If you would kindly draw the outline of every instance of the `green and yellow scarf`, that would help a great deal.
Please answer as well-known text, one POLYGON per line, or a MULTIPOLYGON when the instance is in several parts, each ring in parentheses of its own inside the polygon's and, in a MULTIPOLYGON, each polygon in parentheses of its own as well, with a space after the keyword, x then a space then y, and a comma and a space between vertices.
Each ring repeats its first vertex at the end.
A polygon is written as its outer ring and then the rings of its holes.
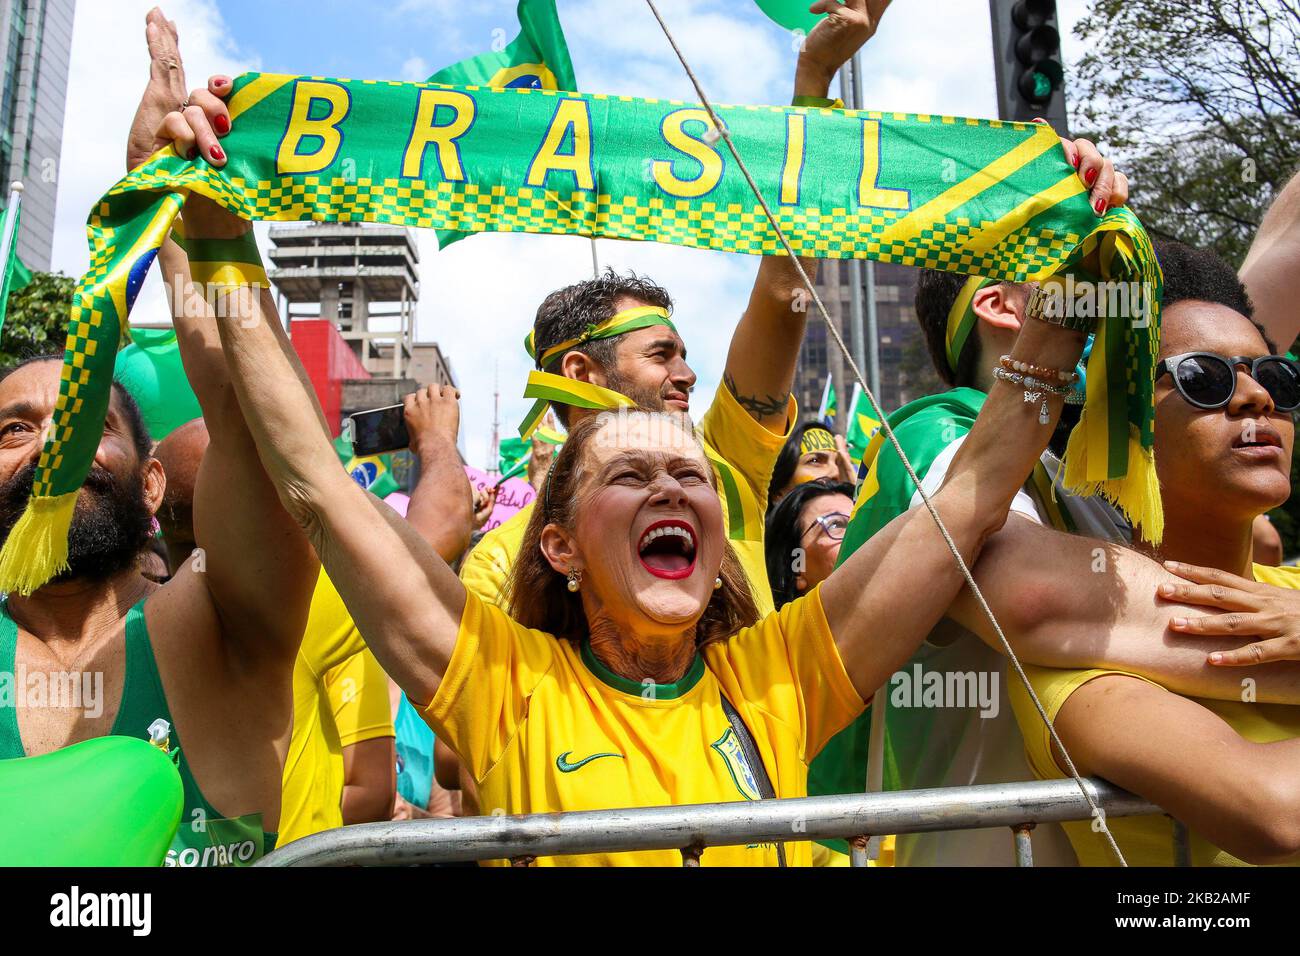
MULTIPOLYGON (((165 148, 114 186, 92 210, 87 224, 92 263, 74 295, 55 422, 41 456, 31 501, 0 552, 0 591, 30 592, 66 568, 66 537, 78 492, 92 462, 109 399, 114 359, 134 296, 188 193, 203 194, 248 220, 368 221, 438 229, 545 233, 646 240, 750 254, 780 254, 778 239, 698 104, 621 96, 245 73, 236 80, 229 105, 235 128, 223 144, 232 160, 220 171, 165 148)), ((1144 281, 1159 289, 1159 270, 1144 230, 1130 211, 1118 210, 1099 221, 1055 134, 1045 126, 933 116, 809 107, 721 106, 718 110, 798 255, 874 259, 1023 282, 1090 265, 1102 279, 1144 281)), ((1144 327, 1106 322, 1092 356, 1105 372, 1089 375, 1085 417, 1073 439, 1067 477, 1115 499, 1149 534, 1158 534, 1160 509, 1151 457, 1152 381, 1159 315, 1144 327)))

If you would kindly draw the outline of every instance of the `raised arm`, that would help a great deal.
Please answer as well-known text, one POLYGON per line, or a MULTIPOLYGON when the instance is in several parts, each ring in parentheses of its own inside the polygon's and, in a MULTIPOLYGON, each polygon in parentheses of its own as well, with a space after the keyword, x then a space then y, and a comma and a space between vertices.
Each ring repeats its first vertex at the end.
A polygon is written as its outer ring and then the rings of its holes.
POLYGON ((384 668, 420 707, 431 701, 454 646, 465 599, 459 580, 415 528, 356 484, 341 468, 319 421, 313 394, 300 382, 298 358, 282 335, 278 335, 279 320, 269 299, 235 292, 226 299, 229 317, 218 324, 234 387, 265 467, 285 509, 307 535, 365 639, 384 668))
MULTIPOLYGON (((232 387, 269 481, 289 517, 306 535, 366 641, 384 668, 418 705, 431 701, 454 646, 465 599, 463 587, 444 561, 408 522, 360 488, 339 466, 314 393, 282 327, 269 289, 243 285, 224 286, 216 299, 217 327, 232 387)), ((221 96, 230 93, 229 78, 213 77, 207 90, 194 90, 189 97, 196 107, 166 116, 163 135, 183 154, 194 148, 217 167, 225 164, 216 129, 229 130, 232 122, 221 96)), ((184 212, 188 243, 245 234, 252 227, 202 197, 190 197, 184 212)), ((231 508, 244 506, 243 489, 235 484, 230 492, 238 499, 231 508)), ((266 600, 282 599, 262 581, 266 600)))
MULTIPOLYGON (((749 303, 733 335, 722 380, 741 406, 762 425, 779 434, 786 430, 790 395, 809 310, 814 309, 795 266, 787 256, 770 256, 762 258, 749 303)), ((819 0, 816 11, 828 14, 806 38, 797 63, 794 90, 795 101, 827 99, 831 81, 846 61, 873 35, 890 0, 847 0, 842 6, 834 0, 819 0)), ((816 259, 800 259, 810 279, 816 279, 816 259)))
MULTIPOLYGON (((1165 584, 1181 587, 1188 584, 1137 551, 1083 537, 1065 534, 1015 515, 986 545, 975 568, 976 579, 1018 657, 1025 663, 1066 669, 1099 668, 1125 670, 1155 680, 1180 695, 1238 701, 1248 686, 1260 702, 1300 704, 1300 663, 1284 662, 1228 669, 1211 665, 1206 658, 1214 651, 1230 651, 1241 646, 1244 638, 1188 636, 1169 629, 1170 620, 1179 616, 1194 619, 1219 612, 1160 598, 1158 591, 1165 584)), ((961 592, 948 615, 1001 651, 989 622, 968 591, 961 592)))
MULTIPOLYGON (((205 592, 216 609, 230 658, 242 667, 266 653, 291 661, 301 639, 318 564, 304 536, 283 508, 262 467, 230 382, 205 290, 190 281, 190 265, 182 249, 169 239, 160 251, 159 264, 168 293, 184 369, 203 412, 211 441, 196 478, 193 507, 195 538, 204 555, 202 565, 184 564, 159 604, 165 608, 176 602, 179 615, 193 617, 190 599, 205 592)), ((128 164, 138 164, 169 140, 155 138, 149 126, 183 121, 176 109, 184 98, 184 81, 175 28, 156 8, 146 19, 146 32, 151 58, 150 80, 133 124, 128 149, 128 164)))
MULTIPOLYGON (((898 516, 843 563, 821 586, 822 603, 845 668, 864 701, 907 660, 942 617, 964 583, 951 552, 926 509, 917 508, 898 516)), ((1024 390, 998 379, 933 501, 962 557, 973 566, 986 539, 1004 525, 1011 502, 1045 447, 1062 404, 1060 397, 1049 395, 1050 422, 1039 424, 1040 402, 1024 402, 1024 390)), ((1027 318, 1011 355, 1017 360, 1056 369, 1072 369, 1082 351, 1083 335, 1027 318)))
POLYGON ((1300 171, 1281 190, 1266 213, 1239 273, 1255 308, 1255 316, 1281 351, 1287 351, 1300 333, 1300 311, 1295 307, 1300 295, 1300 171))

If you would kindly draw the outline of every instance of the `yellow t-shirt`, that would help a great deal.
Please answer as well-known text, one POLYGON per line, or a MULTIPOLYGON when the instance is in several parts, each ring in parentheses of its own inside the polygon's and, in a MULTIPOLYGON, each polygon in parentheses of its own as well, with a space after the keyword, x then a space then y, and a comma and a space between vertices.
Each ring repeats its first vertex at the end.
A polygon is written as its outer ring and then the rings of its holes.
MULTIPOLYGON (((692 804, 758 799, 758 790, 720 701, 724 692, 748 726, 778 798, 806 796, 807 765, 828 739, 860 713, 864 706, 845 671, 826 621, 817 588, 730 639, 705 646, 684 677, 673 685, 638 684, 611 673, 583 646, 519 625, 503 611, 468 592, 455 650, 441 685, 424 716, 437 735, 455 749, 478 786, 480 811, 512 814, 692 804)), ((682 865, 676 850, 539 858, 542 865, 682 865)), ((703 865, 777 865, 774 845, 711 847, 701 856, 703 865)), ((809 842, 785 844, 789 865, 812 865, 809 842)))
MULTIPOLYGON (((767 429, 742 408, 726 386, 719 387, 696 432, 711 452, 731 466, 737 479, 732 487, 728 476, 718 474, 724 526, 729 529, 728 538, 746 574, 761 618, 774 610, 766 569, 763 534, 768 485, 777 458, 797 418, 797 405, 791 397, 785 432, 780 435, 767 429)), ((465 587, 489 603, 508 606, 504 590, 532 513, 531 504, 483 536, 463 561, 460 576, 465 587)))
POLYGON ((371 669, 362 658, 369 653, 338 592, 322 570, 314 592, 302 644, 293 671, 294 722, 282 779, 282 804, 278 846, 322 830, 342 826, 341 799, 344 783, 342 747, 370 737, 395 735, 388 705, 386 679, 376 661, 371 669), (336 724, 336 708, 340 708, 346 724, 336 724), (342 741, 339 733, 346 725, 350 740, 342 741), (331 700, 327 685, 333 684, 335 700, 331 700))
POLYGON ((389 697, 387 676, 369 648, 365 647, 361 652, 326 672, 323 682, 323 689, 328 699, 339 742, 343 748, 372 739, 396 736, 389 697))
MULTIPOLYGON (((1300 707, 1284 705, 1190 698, 1220 717, 1244 738, 1258 744, 1300 737, 1300 707)), ((1107 824, 1130 866, 1174 866, 1175 860, 1172 820, 1163 814, 1107 819, 1107 824)), ((1029 765, 1039 779, 1063 779, 1068 776, 1053 758, 1049 734, 1020 681, 1010 681, 1009 696, 1024 738, 1029 765)), ((1026 666, 1025 670, 1048 715, 1054 720, 1070 695, 1089 681, 1106 675, 1119 674, 1159 684, 1140 675, 1107 669, 1065 670, 1026 666)), ((1062 824, 1082 866, 1115 866, 1115 859, 1102 835, 1092 830, 1089 820, 1062 824)), ((1190 857, 1194 866, 1246 866, 1244 862, 1189 830, 1190 857)), ((1274 568, 1254 565, 1254 575, 1257 581, 1285 588, 1300 588, 1300 569, 1287 567, 1274 568)))

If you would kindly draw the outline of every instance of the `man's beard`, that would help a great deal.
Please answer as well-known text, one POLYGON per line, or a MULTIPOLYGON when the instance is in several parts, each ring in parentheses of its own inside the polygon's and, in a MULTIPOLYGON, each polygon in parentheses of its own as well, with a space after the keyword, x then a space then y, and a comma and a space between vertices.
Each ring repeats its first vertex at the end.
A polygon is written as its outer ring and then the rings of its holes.
POLYGON ((687 415, 675 408, 670 409, 666 405, 662 389, 642 388, 630 380, 623 377, 613 370, 606 370, 607 388, 623 395, 635 402, 638 407, 654 411, 687 415))
MULTIPOLYGON (((53 580, 84 579, 94 581, 103 580, 133 565, 152 534, 152 516, 145 501, 142 477, 138 472, 132 472, 124 479, 118 479, 100 466, 93 466, 85 482, 74 512, 68 539, 68 569, 53 580)), ((36 461, 0 486, 0 535, 6 540, 30 499, 36 469, 36 461)))

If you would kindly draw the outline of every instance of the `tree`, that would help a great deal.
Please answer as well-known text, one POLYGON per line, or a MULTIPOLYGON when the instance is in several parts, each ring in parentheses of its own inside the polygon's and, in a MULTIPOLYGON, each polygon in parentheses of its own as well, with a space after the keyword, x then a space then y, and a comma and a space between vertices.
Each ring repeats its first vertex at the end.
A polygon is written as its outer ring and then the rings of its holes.
POLYGON ((1094 0, 1073 31, 1089 51, 1075 66, 1071 96, 1075 129, 1099 141, 1131 179, 1131 203, 1152 235, 1214 249, 1236 267, 1243 261, 1262 215, 1300 162, 1300 10, 1293 0, 1094 0))
POLYGON ((31 283, 10 295, 3 329, 0 333, 0 365, 8 366, 34 355, 52 351, 61 351, 65 341, 75 280, 60 273, 33 272, 31 283))

